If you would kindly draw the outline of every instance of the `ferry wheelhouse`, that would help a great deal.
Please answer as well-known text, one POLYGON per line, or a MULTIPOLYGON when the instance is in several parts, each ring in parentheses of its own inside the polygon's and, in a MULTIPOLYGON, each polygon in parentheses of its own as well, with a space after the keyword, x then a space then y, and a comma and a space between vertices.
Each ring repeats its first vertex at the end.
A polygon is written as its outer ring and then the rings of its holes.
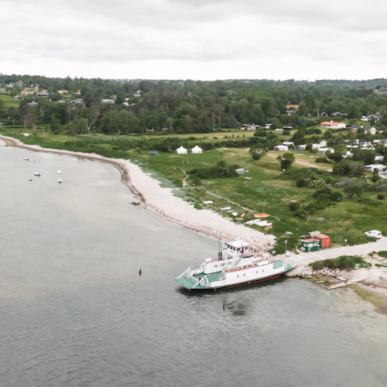
POLYGON ((223 243, 219 240, 219 250, 217 259, 208 258, 200 265, 190 267, 174 280, 183 287, 190 290, 212 290, 232 288, 242 286, 280 277, 282 274, 295 268, 295 265, 293 265, 286 260, 277 260, 272 257, 270 253, 256 253, 254 247, 242 240, 238 240, 231 242, 223 243))

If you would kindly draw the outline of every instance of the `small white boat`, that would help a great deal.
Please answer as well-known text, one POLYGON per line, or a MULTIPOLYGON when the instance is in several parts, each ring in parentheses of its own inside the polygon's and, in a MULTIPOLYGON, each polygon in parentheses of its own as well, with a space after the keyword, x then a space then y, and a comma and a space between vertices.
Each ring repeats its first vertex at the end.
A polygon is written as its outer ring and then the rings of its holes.
POLYGON ((59 170, 56 172, 59 174, 61 174, 61 171, 59 170))
POLYGON ((62 183, 62 179, 58 179, 57 181, 58 183, 62 183))
POLYGON ((25 157, 24 159, 25 161, 29 161, 29 158, 25 157))
POLYGON ((233 212, 232 214, 233 216, 237 216, 239 214, 237 212, 233 212))
POLYGON ((38 172, 34 172, 34 175, 36 176, 40 176, 42 175, 38 172))

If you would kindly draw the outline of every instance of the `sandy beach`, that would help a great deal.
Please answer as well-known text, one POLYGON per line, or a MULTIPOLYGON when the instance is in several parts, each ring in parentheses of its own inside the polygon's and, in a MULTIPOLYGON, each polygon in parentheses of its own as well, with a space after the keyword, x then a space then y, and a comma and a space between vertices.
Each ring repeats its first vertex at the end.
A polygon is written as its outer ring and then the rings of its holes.
POLYGON ((118 168, 121 172, 123 181, 130 189, 136 197, 140 206, 149 212, 177 224, 212 237, 221 238, 224 240, 234 240, 237 238, 241 238, 248 242, 253 243, 257 251, 265 251, 274 245, 275 241, 275 236, 265 234, 241 224, 237 224, 208 209, 199 210, 194 208, 193 205, 174 195, 171 188, 165 188, 160 186, 160 182, 143 172, 139 166, 127 160, 106 158, 97 154, 86 153, 44 148, 36 145, 26 145, 16 139, 2 135, 0 138, 11 146, 34 151, 59 154, 104 162, 112 164, 118 168))

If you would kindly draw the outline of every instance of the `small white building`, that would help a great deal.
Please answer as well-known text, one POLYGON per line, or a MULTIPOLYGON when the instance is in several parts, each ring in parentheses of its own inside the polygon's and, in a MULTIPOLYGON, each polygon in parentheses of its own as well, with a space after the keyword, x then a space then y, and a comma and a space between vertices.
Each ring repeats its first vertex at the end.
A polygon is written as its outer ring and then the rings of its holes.
POLYGON ((195 154, 203 153, 203 151, 200 147, 196 145, 194 148, 193 147, 191 151, 194 155, 195 154))
POLYGON ((384 170, 386 167, 385 165, 379 164, 372 164, 365 166, 365 172, 374 172, 377 168, 380 171, 384 170))
POLYGON ((284 143, 283 141, 283 145, 290 147, 290 146, 293 147, 294 147, 294 143, 289 141, 285 141, 284 143))
POLYGON ((177 149, 176 150, 177 153, 180 154, 185 154, 189 153, 187 151, 187 149, 186 149, 182 146, 177 149))
POLYGON ((296 150, 306 150, 307 144, 301 144, 303 145, 298 145, 296 146, 296 150))
POLYGON ((341 129, 346 128, 346 124, 338 122, 330 121, 325 121, 321 123, 321 127, 332 129, 341 129))
POLYGON ((332 148, 319 148, 319 151, 318 149, 317 154, 324 155, 325 155, 327 151, 330 151, 330 153, 334 153, 334 149, 332 148))
POLYGON ((115 104, 115 100, 113 99, 102 99, 102 103, 113 104, 115 104))
POLYGON ((274 151, 287 151, 289 150, 288 146, 284 145, 277 145, 274 147, 274 151))
POLYGON ((383 179, 387 179, 387 171, 380 171, 382 172, 378 172, 378 175, 383 179))
POLYGON ((271 128, 271 124, 265 124, 265 129, 270 129, 271 128))
POLYGON ((323 140, 319 143, 320 148, 321 147, 326 147, 327 145, 327 141, 323 140))
POLYGON ((375 161, 379 161, 384 159, 384 156, 378 155, 380 156, 375 156, 375 161))

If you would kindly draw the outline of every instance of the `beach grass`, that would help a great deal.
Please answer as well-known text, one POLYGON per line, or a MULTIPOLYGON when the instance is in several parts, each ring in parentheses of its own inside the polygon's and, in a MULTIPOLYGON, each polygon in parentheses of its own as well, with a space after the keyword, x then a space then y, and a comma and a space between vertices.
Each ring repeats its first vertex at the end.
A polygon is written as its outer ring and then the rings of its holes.
POLYGON ((368 268, 372 267, 372 264, 365 261, 362 257, 358 256, 349 256, 345 255, 334 259, 329 259, 317 261, 313 262, 309 264, 314 270, 321 270, 327 268, 333 270, 337 269, 342 270, 352 270, 360 268, 368 268))

